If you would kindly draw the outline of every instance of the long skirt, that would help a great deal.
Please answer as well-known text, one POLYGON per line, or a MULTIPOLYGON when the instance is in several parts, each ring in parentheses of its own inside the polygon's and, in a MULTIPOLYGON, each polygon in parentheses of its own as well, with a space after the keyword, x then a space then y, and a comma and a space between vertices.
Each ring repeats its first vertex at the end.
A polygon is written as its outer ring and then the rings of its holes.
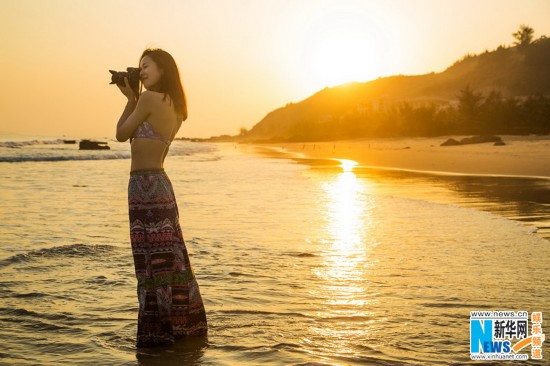
POLYGON ((128 190, 129 215, 131 244, 137 280, 137 292, 139 304, 136 347, 151 347, 173 344, 176 339, 188 336, 207 334, 207 323, 204 305, 188 254, 179 222, 179 213, 172 185, 163 169, 131 171, 128 190))

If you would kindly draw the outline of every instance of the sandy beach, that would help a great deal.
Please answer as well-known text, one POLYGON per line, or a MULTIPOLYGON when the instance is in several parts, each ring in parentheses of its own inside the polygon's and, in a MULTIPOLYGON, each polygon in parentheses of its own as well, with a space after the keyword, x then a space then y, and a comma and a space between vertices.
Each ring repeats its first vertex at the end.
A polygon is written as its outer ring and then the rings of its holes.
POLYGON ((293 158, 324 159, 347 159, 356 161, 360 166, 371 166, 410 170, 468 174, 550 177, 550 136, 510 136, 502 135, 502 139, 506 145, 502 146, 495 146, 491 143, 473 144, 454 146, 439 146, 449 138, 460 139, 467 136, 446 136, 431 138, 386 138, 347 140, 323 142, 260 144, 254 144, 258 149, 268 154, 282 154, 293 158))

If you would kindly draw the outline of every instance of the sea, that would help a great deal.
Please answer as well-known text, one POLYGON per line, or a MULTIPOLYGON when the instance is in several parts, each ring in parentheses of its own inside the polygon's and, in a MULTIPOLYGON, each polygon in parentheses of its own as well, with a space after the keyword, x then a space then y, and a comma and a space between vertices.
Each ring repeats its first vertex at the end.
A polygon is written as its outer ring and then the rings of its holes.
MULTIPOLYGON (((209 143, 174 140, 164 166, 175 190, 185 241, 205 305, 209 327, 208 336, 183 339, 173 346, 154 349, 137 349, 134 344, 137 326, 137 284, 130 244, 127 199, 131 145, 106 138, 110 150, 79 150, 78 142, 67 145, 62 137, 0 135, 0 365, 419 365, 480 364, 470 358, 470 316, 472 311, 511 311, 542 312, 542 331, 549 332, 550 304, 550 179, 427 173, 367 167, 346 160, 297 158, 278 147, 227 143, 209 143)), ((531 360, 531 345, 521 351, 530 357, 521 365, 538 365, 550 359, 549 346, 542 343, 542 360, 531 360)))

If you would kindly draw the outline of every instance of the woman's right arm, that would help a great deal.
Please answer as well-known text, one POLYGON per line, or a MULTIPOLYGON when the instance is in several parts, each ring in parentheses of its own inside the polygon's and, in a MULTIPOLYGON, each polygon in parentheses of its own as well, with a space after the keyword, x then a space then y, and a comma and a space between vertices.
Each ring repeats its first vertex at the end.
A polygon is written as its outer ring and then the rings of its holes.
POLYGON ((128 98, 128 100, 124 110, 117 124, 117 128, 116 135, 117 140, 122 142, 127 140, 122 137, 121 132, 121 127, 122 125, 127 119, 135 109, 137 102, 135 99, 128 98))
POLYGON ((152 101, 150 93, 146 91, 138 96, 136 90, 132 89, 129 84, 127 77, 124 78, 125 85, 122 86, 117 84, 122 93, 126 96, 128 100, 125 108, 117 124, 116 133, 116 139, 121 142, 125 141, 132 137, 135 130, 150 114, 152 106, 152 101))

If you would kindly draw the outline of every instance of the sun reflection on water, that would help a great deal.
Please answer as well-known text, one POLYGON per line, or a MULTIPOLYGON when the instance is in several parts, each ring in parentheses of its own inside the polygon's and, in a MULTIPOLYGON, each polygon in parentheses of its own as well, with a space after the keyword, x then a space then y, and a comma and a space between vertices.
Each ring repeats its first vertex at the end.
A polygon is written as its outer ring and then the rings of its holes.
POLYGON ((372 229, 371 214, 374 203, 369 192, 372 188, 365 179, 359 179, 353 172, 353 167, 357 162, 339 158, 343 172, 322 184, 325 196, 326 207, 322 207, 326 217, 326 230, 327 245, 323 251, 323 266, 316 271, 317 275, 325 278, 328 282, 322 291, 326 291, 327 304, 357 305, 366 304, 364 284, 364 278, 365 272, 369 265, 369 233, 372 229))
POLYGON ((358 163, 356 161, 347 159, 333 159, 339 161, 340 161, 342 169, 345 171, 343 172, 351 172, 353 169, 358 163))
POLYGON ((372 204, 368 199, 368 195, 370 187, 365 184, 365 180, 358 179, 352 170, 357 163, 351 160, 340 159, 343 171, 335 179, 325 182, 323 186, 326 196, 327 208, 326 206, 327 231, 331 240, 332 244, 329 251, 334 255, 353 257, 357 255, 365 254, 365 248, 364 246, 365 238, 370 226, 370 222, 369 217, 372 204))
POLYGON ((326 238, 322 251, 322 263, 313 271, 322 281, 312 291, 314 296, 323 301, 316 314, 327 321, 312 326, 311 330, 320 337, 327 339, 327 352, 335 354, 352 354, 358 351, 352 345, 359 339, 367 339, 376 319, 375 319, 372 307, 377 302, 368 286, 367 274, 372 264, 371 249, 375 242, 371 234, 373 230, 373 221, 372 214, 375 204, 372 192, 373 188, 366 179, 357 177, 353 172, 353 167, 358 163, 340 158, 342 171, 336 175, 325 176, 325 181, 321 183, 323 194, 320 211, 324 213, 326 225, 322 228, 326 238))

